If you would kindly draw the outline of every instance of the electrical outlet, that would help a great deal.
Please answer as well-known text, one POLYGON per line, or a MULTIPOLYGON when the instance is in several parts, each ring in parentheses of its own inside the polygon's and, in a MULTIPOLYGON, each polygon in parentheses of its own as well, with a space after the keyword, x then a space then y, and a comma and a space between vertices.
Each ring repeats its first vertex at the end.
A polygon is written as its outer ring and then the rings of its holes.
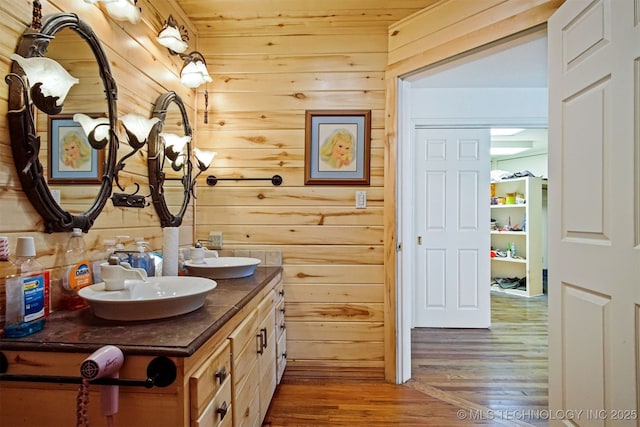
POLYGON ((366 207, 367 200, 366 191, 356 191, 356 198, 355 207, 358 209, 365 209, 366 207))
POLYGON ((211 231, 209 234, 209 241, 210 249, 222 249, 223 245, 223 233, 218 231, 211 231))

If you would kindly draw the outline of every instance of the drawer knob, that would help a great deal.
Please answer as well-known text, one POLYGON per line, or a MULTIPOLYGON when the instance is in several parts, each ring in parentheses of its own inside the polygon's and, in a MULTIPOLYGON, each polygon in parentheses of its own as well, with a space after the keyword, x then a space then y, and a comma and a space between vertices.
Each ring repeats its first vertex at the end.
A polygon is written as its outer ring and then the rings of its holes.
POLYGON ((222 367, 222 368, 214 374, 215 378, 218 379, 218 380, 221 385, 225 379, 226 379, 227 375, 226 367, 222 367))
POLYGON ((284 289, 281 290, 277 293, 281 296, 284 296, 285 294, 285 293, 284 289))
POLYGON ((220 414, 220 420, 223 420, 226 415, 228 411, 228 406, 225 400, 220 407, 215 411, 219 414, 220 414))
POLYGON ((286 328, 286 326, 284 322, 280 325, 280 328, 283 330, 287 329, 286 328))
POLYGON ((279 310, 282 312, 280 313, 285 314, 286 310, 287 309, 283 308, 279 310))

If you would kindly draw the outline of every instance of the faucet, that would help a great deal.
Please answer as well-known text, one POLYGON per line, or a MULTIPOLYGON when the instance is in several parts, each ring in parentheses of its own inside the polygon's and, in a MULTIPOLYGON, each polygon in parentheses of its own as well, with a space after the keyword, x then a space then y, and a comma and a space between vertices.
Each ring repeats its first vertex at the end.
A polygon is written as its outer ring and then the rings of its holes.
POLYGON ((123 290, 125 287, 125 280, 136 280, 147 281, 147 274, 145 270, 141 268, 134 268, 127 262, 121 262, 117 255, 113 254, 109 258, 107 263, 101 263, 101 273, 105 286, 105 291, 123 290))

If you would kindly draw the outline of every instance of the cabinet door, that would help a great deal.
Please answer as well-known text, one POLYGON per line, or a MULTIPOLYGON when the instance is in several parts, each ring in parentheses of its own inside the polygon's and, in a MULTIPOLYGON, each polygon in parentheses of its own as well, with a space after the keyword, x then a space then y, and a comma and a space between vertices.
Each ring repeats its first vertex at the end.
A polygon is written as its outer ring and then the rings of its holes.
POLYGON ((276 349, 276 360, 277 372, 276 379, 278 385, 281 381, 286 367, 287 356, 286 339, 286 329, 280 336, 277 342, 276 349))
POLYGON ((275 313, 275 309, 274 302, 275 292, 271 292, 271 296, 266 298, 259 307, 259 310, 263 320, 260 324, 260 331, 264 336, 263 348, 258 360, 260 375, 260 401, 261 417, 265 416, 276 386, 276 352, 275 313))
POLYGON ((259 337, 257 335, 258 325, 258 310, 254 309, 246 318, 233 332, 229 338, 232 356, 232 402, 234 426, 247 425, 246 421, 255 417, 259 417, 259 403, 252 398, 260 379, 258 364, 259 337))
POLYGON ((244 426, 254 426, 260 418, 259 395, 259 389, 258 385, 259 379, 259 372, 258 363, 255 362, 250 365, 250 369, 246 376, 247 380, 241 382, 234 387, 232 400, 233 406, 233 418, 235 427, 244 426))

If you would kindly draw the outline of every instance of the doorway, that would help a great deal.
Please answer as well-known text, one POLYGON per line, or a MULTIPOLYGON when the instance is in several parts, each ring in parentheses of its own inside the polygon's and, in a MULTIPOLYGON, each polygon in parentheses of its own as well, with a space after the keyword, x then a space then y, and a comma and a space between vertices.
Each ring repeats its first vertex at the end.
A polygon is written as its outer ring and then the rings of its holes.
MULTIPOLYGON (((415 189, 413 185, 413 160, 416 154, 414 136, 416 127, 470 127, 479 128, 504 127, 547 128, 547 106, 546 31, 536 31, 473 54, 453 59, 413 74, 400 81, 399 95, 401 116, 399 120, 399 140, 410 142, 406 144, 399 144, 398 192, 399 198, 397 217, 399 221, 398 228, 402 250, 398 254, 398 314, 399 338, 398 343, 399 373, 404 382, 411 377, 411 330, 413 322, 412 302, 416 296, 415 282, 416 276, 415 267, 417 258, 415 216, 412 208, 415 189)), ((485 292, 490 292, 488 285, 485 292)))

